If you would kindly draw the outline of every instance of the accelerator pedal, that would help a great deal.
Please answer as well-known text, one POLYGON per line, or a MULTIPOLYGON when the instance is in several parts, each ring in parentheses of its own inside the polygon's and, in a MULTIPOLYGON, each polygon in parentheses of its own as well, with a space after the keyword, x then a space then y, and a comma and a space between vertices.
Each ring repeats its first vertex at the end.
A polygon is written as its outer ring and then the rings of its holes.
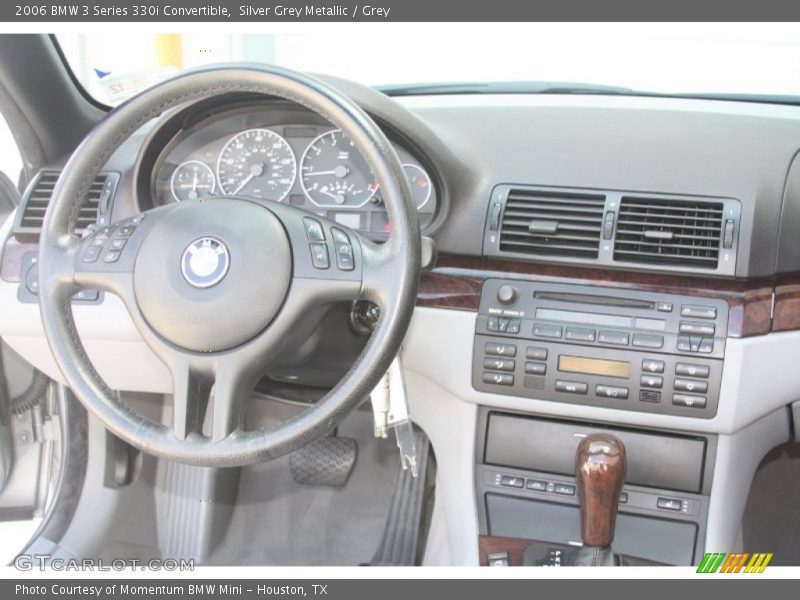
POLYGON ((334 487, 343 487, 347 482, 356 460, 358 447, 355 439, 331 436, 319 439, 294 452, 289 455, 289 466, 294 479, 298 484, 334 487))

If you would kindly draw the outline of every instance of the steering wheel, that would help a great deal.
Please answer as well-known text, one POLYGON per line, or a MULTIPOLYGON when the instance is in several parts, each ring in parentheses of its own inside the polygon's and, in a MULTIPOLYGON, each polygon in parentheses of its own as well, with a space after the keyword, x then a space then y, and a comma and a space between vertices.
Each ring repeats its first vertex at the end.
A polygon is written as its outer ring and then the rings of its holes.
POLYGON ((274 66, 241 65, 191 71, 153 87, 117 107, 87 136, 68 161, 58 181, 46 214, 39 250, 40 308, 47 340, 66 381, 81 402, 114 434, 146 453, 201 466, 242 466, 281 456, 327 434, 373 390, 399 350, 413 312, 420 270, 420 236, 416 211, 400 160, 381 130, 358 105, 316 78, 274 66), (187 201, 155 208, 81 238, 75 232, 77 219, 94 177, 117 148, 147 121, 180 104, 231 93, 251 93, 282 98, 310 109, 343 131, 365 158, 380 185, 392 227, 386 243, 376 244, 359 233, 286 204, 264 202, 232 196, 187 201), (306 338, 331 302, 369 299, 380 307, 380 317, 360 356, 339 383, 310 408, 283 423, 261 430, 246 430, 243 426, 246 403, 261 373, 283 353, 306 338), (173 384, 173 407, 170 425, 148 420, 122 401, 94 369, 77 333, 70 298, 81 289, 103 289, 121 298, 142 338, 170 370, 173 384))

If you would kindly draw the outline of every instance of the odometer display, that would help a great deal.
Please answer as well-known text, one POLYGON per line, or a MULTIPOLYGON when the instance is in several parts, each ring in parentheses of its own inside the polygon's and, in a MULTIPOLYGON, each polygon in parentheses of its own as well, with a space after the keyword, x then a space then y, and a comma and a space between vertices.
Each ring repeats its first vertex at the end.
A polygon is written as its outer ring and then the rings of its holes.
POLYGON ((230 196, 243 196, 276 201, 281 201, 288 195, 295 181, 297 168, 294 152, 285 139, 276 133, 266 129, 251 129, 237 134, 226 143, 220 154, 217 165, 217 178, 219 186, 223 193, 230 196))

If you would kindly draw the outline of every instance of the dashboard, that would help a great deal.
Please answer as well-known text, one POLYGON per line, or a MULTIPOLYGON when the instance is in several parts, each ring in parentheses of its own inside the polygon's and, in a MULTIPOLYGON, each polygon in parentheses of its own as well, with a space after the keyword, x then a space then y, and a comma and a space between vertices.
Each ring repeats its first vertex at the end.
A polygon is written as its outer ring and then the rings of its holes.
MULTIPOLYGON (((384 128, 406 169, 424 233, 433 240, 439 257, 434 268, 422 274, 414 319, 403 350, 413 416, 431 438, 445 485, 440 488, 451 519, 455 562, 476 561, 475 535, 538 537, 519 523, 574 523, 577 500, 572 491, 571 466, 547 464, 548 457, 573 457, 569 444, 584 428, 611 427, 621 436, 640 432, 645 440, 632 454, 632 469, 661 477, 626 486, 627 510, 639 522, 677 523, 674 559, 658 550, 653 559, 686 564, 703 545, 732 548, 751 477, 762 454, 785 438, 787 406, 798 399, 797 345, 800 338, 800 111, 797 107, 655 98, 471 95, 390 98, 351 83, 333 81, 384 128), (665 476, 660 451, 681 459, 679 473, 665 476)), ((378 238, 387 232, 386 212, 372 174, 344 137, 326 122, 296 105, 234 98, 224 104, 190 107, 156 119, 128 140, 103 168, 116 189, 110 201, 99 183, 90 205, 113 224, 153 207, 213 195, 254 197, 266 203, 288 203, 378 238)), ((15 224, 9 224, 2 260, 0 331, 8 344, 38 368, 59 378, 41 328, 35 286, 36 234, 63 159, 46 165, 47 173, 30 186, 15 224)), ((82 338, 101 375, 117 390, 169 394, 170 376, 140 338, 121 304, 111 294, 74 303, 82 338)), ((345 371, 364 341, 350 334, 347 307, 336 307, 315 340, 269 377, 276 391, 314 386, 345 371), (324 377, 308 368, 317 355, 326 357, 324 377)))
MULTIPOLYGON (((237 196, 290 204, 378 238, 389 233, 391 228, 378 184, 366 161, 343 132, 322 121, 314 115, 300 111, 251 106, 219 113, 178 131, 155 162, 151 186, 154 206, 214 196, 237 196)), ((439 203, 431 168, 400 144, 393 143, 409 182, 423 231, 433 222, 439 203)))

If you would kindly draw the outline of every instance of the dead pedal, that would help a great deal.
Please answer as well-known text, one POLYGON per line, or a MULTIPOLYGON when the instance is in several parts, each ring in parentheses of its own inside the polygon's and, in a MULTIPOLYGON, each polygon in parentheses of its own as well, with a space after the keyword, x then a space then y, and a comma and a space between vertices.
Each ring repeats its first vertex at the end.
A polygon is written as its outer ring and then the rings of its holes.
POLYGON ((295 481, 300 484, 334 487, 340 487, 345 486, 356 460, 358 446, 356 440, 350 438, 336 437, 325 437, 311 443, 289 455, 289 464, 292 475, 295 481))

